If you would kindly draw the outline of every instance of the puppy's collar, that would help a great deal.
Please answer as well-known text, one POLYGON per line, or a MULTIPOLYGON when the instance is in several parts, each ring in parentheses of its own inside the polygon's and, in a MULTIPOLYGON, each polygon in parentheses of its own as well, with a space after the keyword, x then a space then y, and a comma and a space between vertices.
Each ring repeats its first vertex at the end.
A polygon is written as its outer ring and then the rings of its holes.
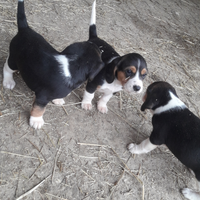
POLYGON ((121 56, 116 56, 112 58, 107 62, 110 63, 115 59, 121 56))

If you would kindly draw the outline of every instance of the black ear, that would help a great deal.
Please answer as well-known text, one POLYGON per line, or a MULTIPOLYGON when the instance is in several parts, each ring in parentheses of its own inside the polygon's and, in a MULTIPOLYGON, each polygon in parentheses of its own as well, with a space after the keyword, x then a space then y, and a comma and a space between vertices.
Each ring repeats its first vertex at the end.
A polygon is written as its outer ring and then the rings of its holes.
POLYGON ((105 78, 108 83, 112 83, 114 81, 115 77, 115 73, 118 68, 119 62, 120 64, 121 57, 119 57, 115 59, 110 63, 106 66, 106 69, 105 78))
POLYGON ((95 77, 102 69, 105 65, 103 62, 98 62, 98 64, 92 67, 92 69, 89 75, 89 76, 88 80, 91 81, 95 78, 95 77))

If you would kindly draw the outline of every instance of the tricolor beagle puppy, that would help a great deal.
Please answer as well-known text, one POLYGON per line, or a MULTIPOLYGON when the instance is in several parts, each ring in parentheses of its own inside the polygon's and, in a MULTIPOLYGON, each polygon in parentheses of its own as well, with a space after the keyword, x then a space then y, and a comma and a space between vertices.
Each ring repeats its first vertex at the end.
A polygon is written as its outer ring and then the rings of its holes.
POLYGON ((62 98, 69 94, 74 89, 78 87, 88 79, 93 80, 96 74, 105 66, 101 58, 101 53, 97 46, 89 41, 85 42, 75 43, 69 46, 61 53, 57 52, 44 38, 29 27, 27 22, 24 10, 24 0, 18 0, 18 10, 17 14, 18 30, 18 34, 11 40, 9 51, 9 55, 4 66, 3 73, 3 86, 9 89, 13 89, 15 85, 13 78, 13 72, 19 70, 24 81, 31 90, 35 92, 35 100, 31 112, 30 125, 36 129, 40 129, 44 123, 43 116, 45 108, 49 101, 52 101, 56 104, 64 104, 64 100, 62 98))
MULTIPOLYGON (((169 83, 165 82, 155 82, 147 88, 146 93, 143 98, 144 103, 141 107, 141 110, 149 109, 152 111, 153 115, 152 121, 153 129, 149 138, 145 140, 140 144, 138 145, 131 143, 128 147, 129 151, 134 154, 141 154, 150 152, 154 149, 159 145, 165 144, 174 155, 185 165, 193 171, 199 183, 200 183, 200 119, 191 112, 186 106, 178 97, 175 90, 169 83)), ((200 193, 187 188, 186 188, 181 191, 185 197, 191 200, 200 200, 200 193)))
POLYGON ((96 1, 94 1, 92 8, 92 12, 90 25, 89 32, 89 41, 90 41, 98 46, 102 53, 102 59, 105 64, 105 68, 103 68, 97 76, 92 81, 87 83, 86 87, 86 91, 84 93, 82 103, 82 108, 86 110, 92 110, 92 100, 94 96, 96 89, 104 94, 98 102, 98 110, 103 113, 107 113, 107 108, 106 104, 115 92, 121 91, 123 89, 130 93, 140 93, 143 88, 143 80, 147 74, 147 65, 145 59, 140 55, 136 53, 132 53, 122 56, 121 56, 107 43, 103 40, 98 37, 96 31, 96 1))

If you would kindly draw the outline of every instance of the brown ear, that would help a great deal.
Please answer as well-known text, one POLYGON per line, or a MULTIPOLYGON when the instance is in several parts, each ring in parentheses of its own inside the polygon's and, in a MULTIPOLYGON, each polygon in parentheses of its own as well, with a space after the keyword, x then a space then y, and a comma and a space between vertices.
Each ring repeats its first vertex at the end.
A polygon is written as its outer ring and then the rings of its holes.
POLYGON ((106 66, 106 69, 105 78, 108 83, 112 83, 113 82, 115 78, 115 74, 118 68, 119 63, 121 59, 121 57, 119 57, 115 59, 110 63, 106 66))

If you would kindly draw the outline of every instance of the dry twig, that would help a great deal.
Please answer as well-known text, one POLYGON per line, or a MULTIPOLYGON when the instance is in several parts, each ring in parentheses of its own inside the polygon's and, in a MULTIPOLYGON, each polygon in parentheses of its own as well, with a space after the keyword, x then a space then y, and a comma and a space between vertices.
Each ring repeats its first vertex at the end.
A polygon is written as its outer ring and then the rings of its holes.
POLYGON ((16 199, 17 200, 19 200, 23 198, 31 193, 35 190, 44 182, 52 175, 50 175, 47 177, 42 181, 30 190, 16 199))
POLYGON ((56 154, 55 161, 54 162, 54 166, 52 174, 52 183, 53 185, 53 180, 56 166, 57 161, 59 154, 59 152, 61 148, 61 146, 60 146, 56 154))
POLYGON ((0 153, 12 155, 23 157, 28 158, 40 160, 44 160, 42 159, 30 156, 23 155, 9 152, 4 151, 0 151, 0 153))

